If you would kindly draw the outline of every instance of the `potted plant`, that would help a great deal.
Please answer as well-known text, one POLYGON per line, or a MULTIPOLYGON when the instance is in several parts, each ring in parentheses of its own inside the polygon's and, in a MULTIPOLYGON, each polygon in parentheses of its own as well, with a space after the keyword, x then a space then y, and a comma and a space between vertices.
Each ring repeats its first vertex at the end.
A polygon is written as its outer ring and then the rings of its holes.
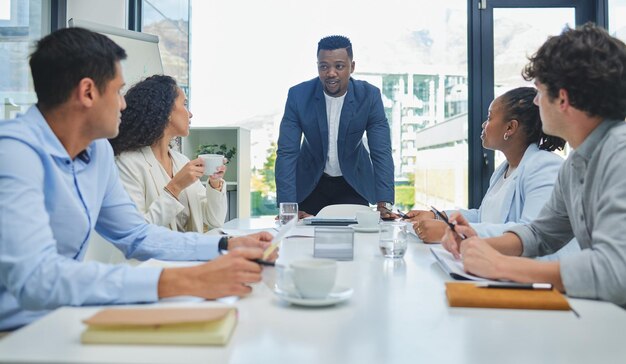
POLYGON ((219 154, 224 156, 228 160, 226 163, 227 165, 234 156, 235 156, 237 148, 235 147, 228 148, 225 144, 217 145, 219 144, 203 144, 198 146, 196 153, 197 156, 203 154, 219 154))

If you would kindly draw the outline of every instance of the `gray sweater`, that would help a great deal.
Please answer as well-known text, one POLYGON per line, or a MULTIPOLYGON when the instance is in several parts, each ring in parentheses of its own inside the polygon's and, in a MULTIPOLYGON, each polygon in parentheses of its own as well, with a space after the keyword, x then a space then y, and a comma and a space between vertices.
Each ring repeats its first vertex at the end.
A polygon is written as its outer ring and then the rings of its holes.
POLYGON ((564 256, 560 259, 560 274, 568 296, 606 300, 622 306, 626 305, 626 125, 623 121, 605 120, 589 135, 576 151, 571 153, 561 168, 552 195, 535 221, 527 225, 520 225, 508 230, 519 236, 523 244, 523 256, 534 257, 553 253, 564 245, 573 237, 577 239, 582 251, 564 256))

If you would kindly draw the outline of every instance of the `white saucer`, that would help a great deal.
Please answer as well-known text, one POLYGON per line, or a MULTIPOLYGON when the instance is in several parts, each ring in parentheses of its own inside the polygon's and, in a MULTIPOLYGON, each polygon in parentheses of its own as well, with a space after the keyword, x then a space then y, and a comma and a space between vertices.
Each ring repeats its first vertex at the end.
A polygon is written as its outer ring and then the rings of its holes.
POLYGON ((305 306, 326 306, 333 305, 340 302, 344 301, 350 298, 353 294, 353 290, 354 289, 340 286, 336 286, 332 291, 326 298, 314 299, 310 299, 306 298, 298 297, 285 291, 280 290, 279 288, 275 288, 274 291, 275 294, 282 299, 293 304, 305 306))
POLYGON ((347 226, 351 227, 355 232, 365 233, 368 233, 379 232, 379 226, 365 227, 358 224, 354 224, 350 225, 347 226))

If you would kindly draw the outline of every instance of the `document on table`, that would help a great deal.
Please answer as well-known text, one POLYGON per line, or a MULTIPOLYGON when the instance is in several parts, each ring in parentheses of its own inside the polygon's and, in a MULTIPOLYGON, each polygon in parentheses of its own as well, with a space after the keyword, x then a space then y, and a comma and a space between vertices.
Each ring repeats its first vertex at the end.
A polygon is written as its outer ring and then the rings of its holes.
POLYGON ((453 278, 457 280, 470 280, 475 281, 496 282, 491 280, 476 276, 471 274, 464 271, 463 266, 461 260, 455 259, 453 255, 442 247, 440 246, 436 246, 429 249, 442 269, 453 278))
POLYGON ((219 228, 219 233, 224 234, 222 235, 237 236, 242 236, 256 233, 264 231, 274 235, 278 232, 275 228, 253 229, 245 229, 223 228, 219 228))
MULTIPOLYGON (((220 228, 221 233, 226 235, 235 236, 240 236, 247 235, 255 233, 262 231, 266 231, 275 236, 279 232, 275 228, 257 229, 240 229, 220 228)), ((295 237, 314 238, 314 227, 304 226, 300 226, 296 225, 284 238, 297 238, 295 237)))

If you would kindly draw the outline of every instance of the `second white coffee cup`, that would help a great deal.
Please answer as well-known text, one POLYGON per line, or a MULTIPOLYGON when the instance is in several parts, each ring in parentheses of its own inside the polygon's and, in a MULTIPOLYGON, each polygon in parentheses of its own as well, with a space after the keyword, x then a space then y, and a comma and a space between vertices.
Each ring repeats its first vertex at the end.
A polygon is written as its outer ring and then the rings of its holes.
POLYGON ((212 175, 217 172, 217 168, 224 164, 224 156, 217 154, 202 154, 198 156, 204 161, 205 168, 204 175, 212 175))

